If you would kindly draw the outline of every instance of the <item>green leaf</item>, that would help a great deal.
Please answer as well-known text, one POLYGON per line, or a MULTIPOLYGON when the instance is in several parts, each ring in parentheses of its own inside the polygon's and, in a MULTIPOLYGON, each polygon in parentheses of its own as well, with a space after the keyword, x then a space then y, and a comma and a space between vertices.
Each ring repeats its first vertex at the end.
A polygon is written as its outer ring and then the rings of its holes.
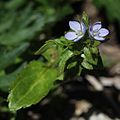
POLYGON ((47 50, 50 48, 55 47, 53 46, 57 46, 56 45, 54 40, 51 40, 47 41, 38 51, 37 50, 35 54, 37 55, 42 54, 47 50))
POLYGON ((88 27, 89 23, 89 19, 88 16, 86 12, 83 12, 82 19, 85 24, 87 27, 88 29, 89 25, 88 27))
POLYGON ((48 61, 49 65, 53 65, 56 66, 58 62, 61 55, 61 53, 63 50, 61 47, 57 46, 52 46, 52 47, 48 49, 43 53, 42 52, 42 56, 44 56, 44 58, 48 61))
POLYGON ((77 61, 73 61, 72 63, 68 64, 67 69, 71 69, 73 67, 77 65, 77 61))
POLYGON ((64 52, 64 48, 65 50, 64 46, 66 45, 67 47, 67 42, 64 41, 66 41, 62 36, 61 38, 53 40, 49 40, 34 54, 38 54, 36 55, 41 54, 51 65, 51 63, 56 65, 58 62, 60 58, 61 60, 61 56, 64 52), (63 41, 65 42, 62 42, 63 41))
POLYGON ((64 80, 64 73, 60 74, 57 78, 57 80, 64 80))
POLYGON ((53 47, 47 50, 42 54, 49 63, 51 65, 52 64, 56 65, 56 64, 58 61, 60 54, 59 56, 59 51, 55 48, 57 47, 53 47))
POLYGON ((93 47, 96 47, 100 45, 102 43, 99 41, 95 40, 93 44, 93 47))
POLYGON ((65 39, 65 37, 60 37, 60 38, 52 40, 50 40, 46 41, 44 45, 35 53, 37 55, 42 54, 49 49, 53 47, 54 48, 59 47, 63 48, 64 47, 68 47, 68 46, 73 44, 73 42, 65 39))
POLYGON ((11 91, 8 97, 9 105, 10 110, 15 111, 23 107, 24 108, 32 105, 37 103, 44 98, 53 87, 55 81, 57 77, 57 72, 55 68, 49 68, 45 66, 45 64, 39 61, 32 61, 19 75, 11 90, 11 91))
POLYGON ((60 57, 58 66, 59 72, 61 75, 64 71, 64 70, 67 60, 71 58, 73 56, 73 52, 69 51, 71 50, 66 49, 62 54, 60 57))
POLYGON ((92 70, 93 68, 93 66, 85 60, 83 60, 83 62, 81 64, 83 67, 89 70, 92 70))
POLYGON ((66 39, 66 38, 62 36, 63 37, 58 38, 60 39, 55 39, 55 43, 60 46, 63 47, 68 47, 73 44, 74 44, 74 42, 66 39))
POLYGON ((98 57, 98 50, 95 46, 94 48, 92 47, 90 48, 84 47, 84 54, 83 58, 91 64, 96 65, 97 65, 98 57))

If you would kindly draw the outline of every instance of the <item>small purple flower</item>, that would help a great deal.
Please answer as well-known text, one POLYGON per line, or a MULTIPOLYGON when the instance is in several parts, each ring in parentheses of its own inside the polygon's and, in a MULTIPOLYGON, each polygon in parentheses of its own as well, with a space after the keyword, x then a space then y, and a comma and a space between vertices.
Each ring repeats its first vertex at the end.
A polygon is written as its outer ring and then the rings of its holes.
POLYGON ((70 28, 74 31, 69 32, 65 34, 65 38, 69 40, 73 40, 75 42, 79 41, 84 35, 86 31, 86 27, 84 23, 82 22, 78 23, 80 22, 74 21, 69 21, 69 24, 70 28))
POLYGON ((94 23, 92 27, 90 24, 89 31, 90 36, 91 36, 95 39, 101 41, 105 40, 105 35, 106 37, 109 33, 109 30, 105 29, 107 28, 102 28, 102 26, 101 22, 97 22, 95 23, 94 23))

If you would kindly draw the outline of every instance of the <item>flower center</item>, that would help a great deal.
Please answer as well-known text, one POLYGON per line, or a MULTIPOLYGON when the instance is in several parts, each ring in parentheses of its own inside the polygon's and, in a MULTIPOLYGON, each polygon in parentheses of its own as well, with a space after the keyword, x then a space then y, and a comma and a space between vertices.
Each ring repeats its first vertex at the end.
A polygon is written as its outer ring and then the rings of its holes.
POLYGON ((98 31, 93 31, 93 36, 96 36, 98 33, 98 31))
POLYGON ((83 34, 83 32, 82 31, 78 31, 76 34, 79 36, 82 36, 83 34))

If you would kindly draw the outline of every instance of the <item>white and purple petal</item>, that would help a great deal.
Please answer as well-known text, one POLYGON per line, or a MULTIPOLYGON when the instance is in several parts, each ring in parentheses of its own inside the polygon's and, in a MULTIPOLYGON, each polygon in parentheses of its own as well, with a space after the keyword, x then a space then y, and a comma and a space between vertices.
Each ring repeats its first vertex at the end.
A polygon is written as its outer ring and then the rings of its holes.
POLYGON ((69 40, 73 40, 77 38, 78 37, 75 32, 69 32, 65 34, 65 38, 69 40))
POLYGON ((107 29, 103 28, 102 27, 99 31, 99 36, 105 37, 106 36, 110 33, 109 32, 107 29))
POLYGON ((93 31, 97 31, 100 30, 100 29, 102 26, 101 22, 97 22, 93 24, 93 28, 92 29, 93 31))
POLYGON ((94 39, 101 41, 105 40, 105 38, 98 36, 94 36, 94 39))
POLYGON ((81 30, 81 27, 79 22, 75 21, 69 21, 69 24, 70 28, 76 32, 81 30))
POLYGON ((83 36, 84 35, 80 36, 72 41, 76 42, 79 41, 83 36))
POLYGON ((82 22, 80 23, 82 30, 82 32, 85 33, 86 31, 86 27, 84 23, 82 22))

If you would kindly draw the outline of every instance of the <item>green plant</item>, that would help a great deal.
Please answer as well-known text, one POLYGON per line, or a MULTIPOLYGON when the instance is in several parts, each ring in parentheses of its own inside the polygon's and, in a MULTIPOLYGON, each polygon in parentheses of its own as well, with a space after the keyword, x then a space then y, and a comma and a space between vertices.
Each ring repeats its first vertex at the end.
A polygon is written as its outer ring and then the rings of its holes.
POLYGON ((8 97, 9 105, 10 110, 15 111, 19 109, 27 107, 37 103, 45 97, 51 89, 53 89, 56 87, 55 82, 56 80, 60 80, 60 81, 64 80, 65 76, 70 77, 71 79, 75 76, 80 76, 82 70, 86 71, 87 73, 87 70, 93 70, 102 67, 102 63, 98 48, 96 47, 99 45, 101 40, 106 40, 102 38, 104 37, 108 34, 108 30, 104 28, 101 28, 101 24, 97 22, 97 23, 92 26, 92 32, 89 28, 89 24, 88 17, 84 12, 82 19, 83 23, 85 24, 86 30, 86 31, 82 37, 77 42, 71 41, 73 40, 68 40, 64 37, 61 37, 57 39, 49 40, 35 53, 42 55, 43 59, 31 61, 17 76, 17 78, 13 85, 12 85, 10 93, 8 97), (69 71, 72 71, 72 76, 69 73, 69 71), (100 41, 95 41, 97 40, 95 39, 100 40, 100 41), (97 32, 95 30, 96 28, 97 32), (99 35, 101 36, 96 36, 99 35))

